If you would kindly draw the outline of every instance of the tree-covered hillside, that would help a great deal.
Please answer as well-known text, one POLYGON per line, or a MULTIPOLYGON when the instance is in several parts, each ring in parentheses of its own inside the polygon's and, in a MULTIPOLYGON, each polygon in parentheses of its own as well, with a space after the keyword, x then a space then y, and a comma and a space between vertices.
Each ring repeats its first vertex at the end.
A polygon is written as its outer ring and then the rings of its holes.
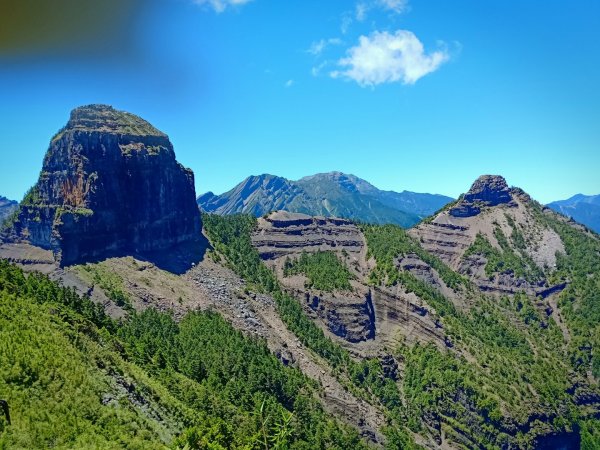
MULTIPOLYGON (((562 442, 569 448, 598 448, 600 425, 590 407, 599 396, 595 381, 588 381, 586 370, 593 367, 597 320, 592 312, 598 273, 593 262, 586 265, 586 255, 599 255, 596 240, 551 217, 547 219, 567 243, 567 255, 562 258, 554 277, 570 278, 573 284, 561 295, 561 306, 577 341, 565 341, 562 328, 540 306, 539 300, 524 293, 498 297, 481 294, 467 279, 421 248, 418 241, 396 226, 363 225, 370 255, 377 262, 368 281, 374 286, 398 286, 415 294, 432 308, 434 316, 447 337, 445 348, 430 344, 401 344, 388 349, 401 364, 397 375, 384 368, 377 358, 355 359, 339 344, 329 338, 309 319, 298 301, 283 293, 274 274, 262 264, 248 237, 255 225, 255 219, 248 216, 223 217, 204 215, 205 228, 217 252, 225 257, 228 264, 248 281, 278 298, 280 313, 289 327, 304 344, 323 357, 335 368, 339 378, 370 401, 384 406, 388 416, 387 448, 406 448, 415 445, 414 434, 439 436, 469 448, 537 448, 562 442), (397 266, 395 260, 406 254, 416 254, 437 272, 448 286, 470 299, 472 306, 467 309, 459 308, 437 288, 397 266), (582 296, 569 307, 566 303, 573 288, 580 292, 582 296)), ((316 252, 309 263, 307 255, 301 267, 319 268, 319 272, 333 273, 337 263, 328 263, 316 252)), ((515 266, 531 262, 511 253, 515 266)), ((295 265, 290 261, 288 271, 295 265)))
MULTIPOLYGON (((395 343, 361 358, 348 346, 327 334, 301 302, 284 289, 275 272, 263 263, 250 238, 258 223, 252 216, 203 215, 205 231, 212 245, 210 257, 230 267, 243 278, 248 289, 270 295, 284 324, 310 352, 317 356, 349 393, 383 411, 386 421, 380 425, 388 449, 418 448, 424 443, 470 448, 552 448, 553 442, 592 450, 600 445, 600 428, 596 410, 600 393, 597 386, 599 333, 597 310, 600 273, 598 236, 585 232, 534 204, 535 220, 556 231, 564 243, 565 252, 558 255, 557 268, 536 268, 553 284, 567 283, 557 302, 564 323, 550 314, 543 300, 526 294, 492 296, 479 292, 467 276, 454 271, 398 226, 360 225, 367 244, 367 258, 372 262, 363 281, 332 252, 306 253, 288 261, 284 275, 302 274, 319 289, 343 292, 352 283, 366 282, 373 289, 399 288, 419 298, 446 341, 406 342, 399 333, 395 343), (410 255, 430 266, 450 291, 445 291, 397 265, 399 260, 410 255), (457 305, 449 292, 453 292, 467 303, 457 305)), ((15 266, 0 260, 0 396, 10 407, 11 423, 0 417, 0 448, 81 448, 326 449, 367 448, 356 431, 340 423, 324 411, 317 378, 308 378, 297 369, 284 366, 262 341, 247 337, 214 312, 190 312, 178 322, 169 314, 148 309, 118 322, 107 317, 101 307, 37 273, 27 275, 15 266)), ((501 251, 480 239, 469 252, 486 255, 495 267, 533 270, 532 262, 497 235, 501 251)), ((96 272, 96 283, 111 292, 106 273, 96 272)))
POLYGON ((26 275, 16 267, 0 260, 0 398, 6 400, 10 409, 11 423, 0 417, 0 448, 189 448, 218 449, 227 448, 264 449, 361 448, 365 446, 354 431, 334 421, 324 413, 315 395, 320 386, 304 377, 298 370, 285 367, 270 353, 263 342, 247 338, 214 313, 192 312, 177 324, 170 315, 150 309, 118 324, 106 317, 101 308, 41 275, 26 275))

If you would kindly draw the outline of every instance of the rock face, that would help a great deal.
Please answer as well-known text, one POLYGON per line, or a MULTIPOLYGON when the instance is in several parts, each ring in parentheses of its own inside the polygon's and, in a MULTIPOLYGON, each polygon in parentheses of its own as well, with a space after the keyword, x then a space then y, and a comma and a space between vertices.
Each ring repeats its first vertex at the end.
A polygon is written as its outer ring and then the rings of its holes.
POLYGON ((142 254, 165 249, 198 239, 201 232, 201 218, 195 201, 194 174, 176 161, 172 145, 167 136, 139 117, 104 105, 89 105, 73 110, 67 125, 54 136, 45 157, 39 180, 22 202, 18 217, 9 231, 12 237, 52 251, 62 266, 124 254, 142 254))
POLYGON ((18 202, 10 200, 0 195, 0 226, 18 207, 18 202))
POLYGON ((358 227, 348 220, 336 218, 314 217, 303 214, 278 211, 263 219, 259 219, 259 227, 257 231, 252 237, 253 245, 257 248, 263 259, 272 260, 294 253, 299 253, 303 251, 312 252, 320 250, 329 250, 334 249, 338 251, 346 250, 347 252, 357 254, 364 250, 364 239, 358 227))
POLYGON ((350 342, 356 342, 373 339, 375 335, 375 315, 371 292, 367 287, 356 283, 351 291, 333 292, 323 292, 306 289, 302 276, 283 277, 283 266, 287 258, 295 258, 303 252, 332 251, 352 269, 354 265, 358 265, 365 251, 364 237, 356 225, 346 219, 317 217, 313 217, 303 214, 278 211, 258 220, 258 228, 252 236, 252 242, 264 261, 277 272, 285 288, 299 299, 303 299, 306 308, 322 321, 332 333, 350 342))
POLYGON ((314 216, 341 217, 371 223, 392 223, 409 228, 422 218, 434 213, 449 202, 451 198, 439 195, 404 192, 383 191, 356 176, 337 172, 312 175, 295 181, 268 174, 249 177, 230 191, 218 196, 210 192, 199 197, 197 202, 204 211, 219 214, 249 213, 259 217, 274 211, 281 210, 314 216))
MULTIPOLYGON (((440 259, 454 270, 470 278, 481 291, 503 295, 525 292, 531 295, 546 297, 562 289, 548 284, 541 272, 545 267, 552 268, 556 266, 556 253, 565 253, 564 245, 557 233, 536 219, 533 200, 519 188, 509 188, 503 177, 484 175, 477 179, 457 204, 441 212, 432 219, 417 226, 408 232, 419 240, 423 248, 440 259), (512 266, 487 264, 495 258, 512 261, 512 266), (474 247, 477 241, 487 243, 488 249, 474 247)), ((419 273, 417 267, 410 267, 415 275, 435 285, 426 272, 419 273)))
POLYGON ((489 207, 512 202, 512 197, 509 188, 504 177, 493 175, 483 175, 474 182, 470 189, 457 204, 450 211, 450 215, 457 217, 469 217, 474 216, 480 213, 482 207, 489 207))

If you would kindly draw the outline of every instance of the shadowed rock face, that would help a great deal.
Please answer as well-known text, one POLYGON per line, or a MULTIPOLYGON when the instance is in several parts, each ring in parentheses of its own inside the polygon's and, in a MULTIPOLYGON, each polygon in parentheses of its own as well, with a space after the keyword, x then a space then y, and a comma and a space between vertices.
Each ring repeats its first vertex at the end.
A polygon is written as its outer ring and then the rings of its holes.
POLYGON ((45 157, 40 178, 21 204, 19 215, 10 232, 15 239, 28 241, 32 244, 52 251, 62 266, 99 259, 110 256, 135 253, 141 254, 169 248, 178 244, 197 240, 201 231, 201 218, 195 201, 194 174, 176 161, 172 145, 167 136, 139 117, 102 105, 91 105, 74 109, 67 124, 52 140, 45 157))
POLYGON ((512 198, 509 188, 504 177, 493 175, 483 175, 476 180, 460 202, 450 210, 450 215, 457 217, 469 217, 474 216, 480 213, 482 207, 488 207, 511 202, 512 198))

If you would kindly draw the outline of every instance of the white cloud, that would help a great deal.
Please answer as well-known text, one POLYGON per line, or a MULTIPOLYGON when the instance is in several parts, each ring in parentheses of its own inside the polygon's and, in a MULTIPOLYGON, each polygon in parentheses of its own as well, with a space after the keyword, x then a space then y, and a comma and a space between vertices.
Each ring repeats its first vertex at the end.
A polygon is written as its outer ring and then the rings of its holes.
POLYGON ((408 0, 362 0, 355 4, 354 18, 359 22, 363 22, 367 17, 370 10, 379 9, 397 14, 403 14, 408 8, 408 0))
POLYGON ((294 80, 292 79, 289 80, 283 85, 287 88, 289 88, 293 86, 294 84, 294 80))
POLYGON ((365 20, 367 13, 367 12, 370 7, 367 3, 363 2, 360 2, 356 4, 355 13, 356 20, 361 22, 365 20))
POLYGON ((347 56, 339 60, 338 64, 342 69, 331 72, 330 76, 334 78, 345 78, 355 81, 362 86, 372 86, 384 83, 399 82, 403 84, 413 84, 424 76, 436 70, 449 59, 449 55, 445 48, 441 47, 436 51, 426 54, 423 45, 411 31, 399 30, 392 34, 385 32, 375 32, 369 36, 360 36, 358 45, 347 50, 347 56))
POLYGON ((195 3, 201 5, 207 5, 213 8, 217 13, 221 13, 225 11, 229 7, 234 7, 243 5, 253 0, 194 0, 195 3))
POLYGON ((307 51, 309 53, 313 55, 318 56, 329 46, 336 45, 341 45, 342 41, 338 38, 331 38, 329 39, 322 39, 318 41, 313 42, 307 51))
POLYGON ((380 7, 387 10, 394 12, 398 14, 405 12, 408 6, 408 0, 378 0, 377 2, 380 7))
POLYGON ((345 13, 342 17, 342 21, 340 27, 342 34, 346 34, 348 31, 353 22, 353 20, 351 16, 347 13, 345 13))
POLYGON ((322 69, 326 67, 329 63, 329 61, 323 61, 323 62, 319 64, 316 66, 312 67, 311 72, 312 76, 314 76, 315 77, 320 75, 322 69))

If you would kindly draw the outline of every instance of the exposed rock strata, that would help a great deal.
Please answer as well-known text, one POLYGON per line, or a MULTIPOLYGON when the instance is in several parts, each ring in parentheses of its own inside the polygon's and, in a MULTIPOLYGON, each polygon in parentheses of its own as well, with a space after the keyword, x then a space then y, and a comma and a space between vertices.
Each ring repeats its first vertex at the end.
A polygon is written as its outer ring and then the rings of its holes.
POLYGON ((375 336, 375 314, 370 290, 363 295, 336 293, 334 294, 296 291, 295 294, 298 298, 304 296, 306 305, 319 316, 331 332, 349 342, 359 342, 363 340, 373 339, 375 336))
POLYGON ((509 188, 502 176, 481 176, 455 206, 441 212, 431 220, 423 223, 408 232, 419 240, 423 248, 439 258, 454 270, 469 277, 481 291, 500 294, 513 294, 524 291, 531 295, 540 295, 544 297, 561 290, 565 286, 548 286, 544 278, 530 279, 518 277, 511 271, 496 273, 491 276, 484 270, 489 260, 482 254, 465 254, 480 234, 499 252, 504 252, 496 236, 500 231, 516 256, 528 260, 540 269, 556 267, 556 253, 564 252, 564 245, 555 231, 540 224, 536 220, 532 211, 533 205, 531 198, 519 188, 509 188), (513 239, 519 233, 521 240, 519 248, 513 239))
POLYGON ((293 295, 304 300, 306 308, 313 312, 327 327, 334 334, 350 342, 356 342, 373 339, 375 335, 374 310, 369 289, 356 282, 353 291, 332 293, 305 290, 303 277, 299 276, 282 278, 282 265, 286 257, 294 257, 304 252, 329 251, 344 252, 349 260, 359 264, 365 247, 364 237, 356 225, 346 219, 315 217, 302 214, 279 211, 259 220, 258 230, 252 235, 252 241, 263 259, 278 271, 285 285, 293 295))
POLYGON ((195 201, 194 174, 176 161, 172 145, 167 136, 139 117, 101 105, 92 105, 74 109, 67 124, 52 140, 44 160, 40 178, 21 204, 19 214, 10 231, 11 237, 53 251, 56 258, 63 266, 123 254, 140 254, 167 249, 178 244, 194 241, 201 233, 201 220, 195 201))
POLYGON ((263 259, 273 260, 291 253, 299 253, 303 251, 312 252, 320 250, 332 250, 340 251, 345 250, 349 253, 356 255, 360 254, 365 245, 363 236, 355 224, 348 220, 336 218, 314 217, 303 214, 281 211, 270 214, 268 217, 259 219, 259 229, 252 237, 253 245, 257 248, 263 259))

